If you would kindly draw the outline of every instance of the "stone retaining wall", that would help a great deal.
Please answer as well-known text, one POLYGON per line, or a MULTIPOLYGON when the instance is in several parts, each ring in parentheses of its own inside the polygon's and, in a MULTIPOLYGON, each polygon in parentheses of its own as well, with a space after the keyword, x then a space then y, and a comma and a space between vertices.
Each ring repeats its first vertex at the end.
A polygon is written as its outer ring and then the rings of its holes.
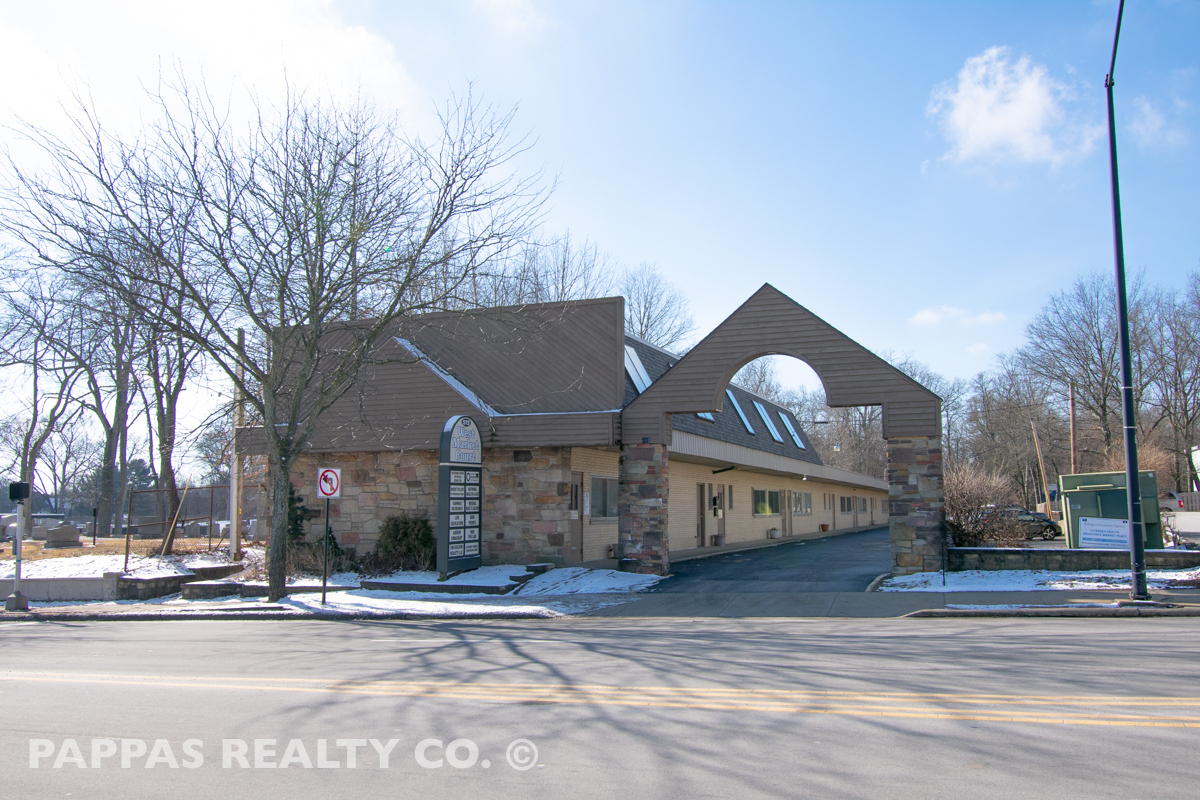
MULTIPOLYGON (((1130 555, 1127 551, 1113 550, 985 548, 952 548, 948 548, 947 565, 949 571, 980 570, 1041 570, 1064 571, 1100 570, 1127 570, 1131 567, 1130 555)), ((1200 567, 1200 551, 1174 550, 1146 550, 1147 567, 1178 569, 1200 567)))

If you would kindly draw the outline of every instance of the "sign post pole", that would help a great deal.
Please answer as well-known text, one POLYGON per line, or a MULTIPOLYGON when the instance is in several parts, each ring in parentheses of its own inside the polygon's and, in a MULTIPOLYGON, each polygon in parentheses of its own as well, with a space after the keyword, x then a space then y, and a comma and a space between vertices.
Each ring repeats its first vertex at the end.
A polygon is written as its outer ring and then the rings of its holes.
POLYGON ((446 580, 453 574, 481 567, 482 444, 478 428, 469 416, 454 416, 445 423, 440 441, 437 537, 437 569, 440 580, 446 580))
POLYGON ((318 496, 325 499, 325 528, 323 542, 322 590, 321 601, 322 605, 326 605, 329 545, 331 534, 330 507, 330 500, 334 498, 340 498, 340 469, 334 468, 319 468, 317 482, 318 496))
POLYGON ((5 599, 5 610, 9 612, 18 611, 29 611, 28 598, 21 593, 20 587, 22 568, 22 541, 24 534, 24 501, 30 497, 30 484, 23 482, 14 482, 9 485, 9 499, 17 503, 18 514, 17 529, 13 548, 15 565, 13 594, 5 599))
POLYGON ((329 517, 330 509, 330 499, 326 497, 325 516, 326 521, 323 542, 323 564, 322 587, 322 596, 321 601, 322 605, 326 605, 326 593, 328 570, 329 540, 330 536, 330 521, 329 517))

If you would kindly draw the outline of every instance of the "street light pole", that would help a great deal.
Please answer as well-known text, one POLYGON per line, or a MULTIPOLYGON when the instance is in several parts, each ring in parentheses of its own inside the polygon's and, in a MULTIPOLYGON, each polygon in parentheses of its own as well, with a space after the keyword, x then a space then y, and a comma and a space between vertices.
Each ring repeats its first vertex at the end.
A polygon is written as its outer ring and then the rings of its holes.
POLYGON ((1131 566, 1131 600, 1145 600, 1150 598, 1147 586, 1144 541, 1142 537, 1142 507, 1136 443, 1136 418, 1132 382, 1132 370, 1120 203, 1113 90, 1115 65, 1124 1, 1120 0, 1109 71, 1105 78, 1107 104, 1116 280, 1121 368, 1125 460, 1130 532, 1131 566))

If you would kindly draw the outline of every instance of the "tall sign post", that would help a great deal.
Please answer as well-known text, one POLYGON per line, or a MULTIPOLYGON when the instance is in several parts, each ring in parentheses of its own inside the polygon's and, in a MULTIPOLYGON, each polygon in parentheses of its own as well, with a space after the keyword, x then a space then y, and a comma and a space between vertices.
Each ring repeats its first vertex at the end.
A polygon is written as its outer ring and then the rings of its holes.
POLYGON ((482 563, 481 550, 482 448, 479 429, 469 416, 454 416, 445 423, 440 443, 437 536, 437 568, 440 580, 445 580, 452 574, 480 567, 482 563))
POLYGON ((323 606, 326 602, 326 592, 327 586, 329 545, 331 534, 330 509, 330 499, 340 498, 340 488, 341 484, 340 469, 332 468, 319 468, 317 482, 318 496, 325 499, 325 528, 323 540, 323 559, 322 592, 321 602, 323 606))
POLYGON ((30 497, 30 484, 26 482, 14 482, 9 484, 9 500, 17 503, 18 513, 17 530, 13 548, 15 565, 13 593, 5 599, 5 610, 9 612, 18 611, 29 611, 28 598, 21 593, 20 588, 22 565, 22 541, 24 534, 24 523, 25 519, 24 504, 30 497))

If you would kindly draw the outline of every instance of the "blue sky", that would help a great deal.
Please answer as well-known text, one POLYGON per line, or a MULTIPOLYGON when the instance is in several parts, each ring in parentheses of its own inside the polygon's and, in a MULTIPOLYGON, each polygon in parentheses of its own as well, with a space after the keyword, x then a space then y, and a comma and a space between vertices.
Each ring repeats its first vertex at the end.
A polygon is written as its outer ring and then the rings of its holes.
MULTIPOLYGON (((34 119, 54 117, 53 99, 82 82, 116 118, 136 117, 140 82, 153 81, 161 59, 203 72, 213 86, 277 87, 285 68, 290 81, 336 92, 362 91, 381 106, 398 108, 418 131, 429 123, 431 106, 472 85, 501 108, 518 105, 517 128, 537 139, 524 166, 543 167, 560 181, 549 208, 548 225, 594 242, 621 263, 653 262, 688 295, 701 331, 711 328, 765 281, 771 283, 870 348, 909 354, 948 374, 968 377, 1020 342, 1024 326, 1048 295, 1090 271, 1112 272, 1112 255, 1103 87, 1117 3, 748 3, 483 1, 234 3, 221 1, 165 9, 153 3, 3 5, 0 66, 17 79, 0 92, 0 105, 34 119)), ((1127 6, 1116 84, 1128 266, 1173 286, 1200 265, 1200 128, 1200 2, 1134 2, 1127 6)))

